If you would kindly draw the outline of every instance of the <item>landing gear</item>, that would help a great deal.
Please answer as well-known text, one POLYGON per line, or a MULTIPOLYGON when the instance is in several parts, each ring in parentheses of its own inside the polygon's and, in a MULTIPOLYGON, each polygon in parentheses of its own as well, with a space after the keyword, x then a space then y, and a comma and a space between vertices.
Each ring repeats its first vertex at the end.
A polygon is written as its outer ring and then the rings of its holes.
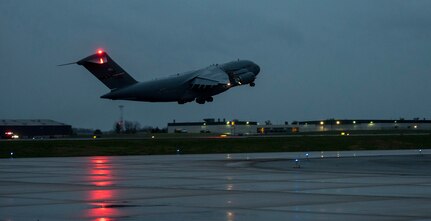
POLYGON ((196 101, 198 104, 204 104, 205 103, 205 99, 199 98, 197 98, 196 101))
POLYGON ((252 88, 253 87, 255 86, 255 83, 253 82, 249 84, 252 88))
POLYGON ((196 102, 199 104, 204 104, 206 102, 211 102, 213 101, 213 97, 205 97, 203 98, 196 98, 196 102))

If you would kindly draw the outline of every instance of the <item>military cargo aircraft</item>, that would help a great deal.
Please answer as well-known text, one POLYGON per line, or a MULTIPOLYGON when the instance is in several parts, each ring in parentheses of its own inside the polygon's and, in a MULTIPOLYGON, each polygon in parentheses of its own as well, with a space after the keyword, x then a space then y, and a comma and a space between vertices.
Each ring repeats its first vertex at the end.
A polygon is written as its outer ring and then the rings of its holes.
POLYGON ((244 60, 233 61, 222 64, 213 65, 197 70, 187 72, 160 79, 144 82, 138 82, 124 70, 103 50, 99 50, 94 54, 75 62, 62 65, 76 64, 82 65, 111 90, 110 92, 100 97, 102 98, 116 100, 125 100, 151 102, 177 102, 180 104, 195 101, 200 104, 213 101, 213 96, 221 93, 233 87, 247 84, 254 87, 256 77, 260 71, 260 67, 252 61, 244 60))

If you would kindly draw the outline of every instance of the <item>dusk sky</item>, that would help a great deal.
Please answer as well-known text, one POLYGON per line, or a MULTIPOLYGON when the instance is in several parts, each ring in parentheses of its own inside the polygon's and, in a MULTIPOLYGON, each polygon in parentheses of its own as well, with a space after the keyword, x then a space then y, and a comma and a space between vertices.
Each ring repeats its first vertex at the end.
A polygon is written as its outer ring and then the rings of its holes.
POLYGON ((50 119, 69 124, 75 127, 109 130, 119 118, 119 105, 124 105, 125 120, 137 121, 142 125, 165 127, 168 122, 200 121, 204 118, 238 119, 262 122, 269 120, 276 124, 287 121, 354 118, 359 119, 379 118, 383 119, 414 118, 431 118, 431 1, 406 0, 328 0, 264 1, 260 0, 170 1, 114 1, 0 0, 0 94, 0 119, 50 119), (99 48, 105 49, 115 61, 137 80, 142 81, 163 77, 237 59, 249 59, 260 65, 261 69, 254 88, 247 86, 237 87, 214 97, 214 102, 201 105, 194 102, 181 105, 174 103, 155 103, 124 101, 114 101, 98 98, 110 90, 80 65, 57 67, 58 64, 76 61, 95 52, 99 48))

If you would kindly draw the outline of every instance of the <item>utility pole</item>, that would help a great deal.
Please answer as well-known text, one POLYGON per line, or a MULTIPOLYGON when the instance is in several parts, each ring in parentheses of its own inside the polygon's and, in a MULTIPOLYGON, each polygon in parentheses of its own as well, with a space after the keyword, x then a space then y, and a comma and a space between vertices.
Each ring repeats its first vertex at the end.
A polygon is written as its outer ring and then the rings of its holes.
POLYGON ((123 113, 124 105, 120 105, 118 106, 120 110, 120 121, 119 121, 121 128, 120 132, 124 132, 124 124, 123 113))

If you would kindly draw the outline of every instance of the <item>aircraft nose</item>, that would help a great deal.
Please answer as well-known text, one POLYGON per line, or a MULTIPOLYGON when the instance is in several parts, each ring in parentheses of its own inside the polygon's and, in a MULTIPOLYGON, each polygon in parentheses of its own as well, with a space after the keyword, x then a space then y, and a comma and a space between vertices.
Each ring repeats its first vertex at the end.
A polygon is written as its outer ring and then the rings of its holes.
POLYGON ((252 72, 256 75, 258 75, 260 71, 260 67, 256 64, 255 65, 254 63, 252 72))

